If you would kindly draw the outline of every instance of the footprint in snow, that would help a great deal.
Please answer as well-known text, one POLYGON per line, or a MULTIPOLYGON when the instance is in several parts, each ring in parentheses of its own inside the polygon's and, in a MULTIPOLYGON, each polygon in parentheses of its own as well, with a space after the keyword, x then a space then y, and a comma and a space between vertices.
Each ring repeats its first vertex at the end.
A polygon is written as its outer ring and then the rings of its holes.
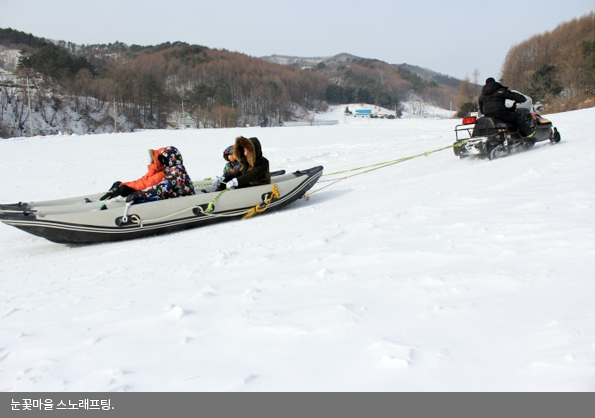
POLYGON ((403 368, 408 367, 411 363, 413 353, 417 347, 405 344, 398 343, 385 339, 374 343, 372 343, 368 348, 379 355, 380 355, 380 363, 383 367, 398 368, 403 368))

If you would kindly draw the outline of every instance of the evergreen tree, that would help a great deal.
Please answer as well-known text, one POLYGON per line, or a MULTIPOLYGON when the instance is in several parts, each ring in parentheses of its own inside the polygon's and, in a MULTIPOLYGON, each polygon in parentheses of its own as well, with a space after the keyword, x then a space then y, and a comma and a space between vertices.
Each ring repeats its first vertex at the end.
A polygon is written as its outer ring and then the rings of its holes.
POLYGON ((584 80, 585 90, 589 93, 595 93, 595 39, 593 40, 587 40, 582 42, 580 46, 581 51, 583 60, 582 68, 581 69, 583 74, 584 80))
POLYGON ((562 92, 563 88, 558 80, 557 76, 556 67, 549 65, 544 65, 533 74, 530 88, 529 88, 528 93, 533 99, 535 101, 546 101, 553 96, 557 96, 562 92))
POLYGON ((88 62, 86 58, 82 57, 75 57, 57 46, 52 44, 48 44, 34 53, 29 55, 23 53, 19 59, 19 67, 30 68, 42 74, 58 80, 73 79, 78 72, 84 68, 88 69, 92 74, 96 74, 93 65, 88 62))
POLYGON ((473 112, 477 112, 478 110, 478 106, 477 102, 467 102, 462 104, 456 116, 460 118, 464 118, 469 116, 473 112))
POLYGON ((3 29, 0 28, 0 45, 26 45, 32 47, 42 47, 48 45, 48 43, 45 39, 36 37, 31 34, 29 34, 9 28, 3 29))

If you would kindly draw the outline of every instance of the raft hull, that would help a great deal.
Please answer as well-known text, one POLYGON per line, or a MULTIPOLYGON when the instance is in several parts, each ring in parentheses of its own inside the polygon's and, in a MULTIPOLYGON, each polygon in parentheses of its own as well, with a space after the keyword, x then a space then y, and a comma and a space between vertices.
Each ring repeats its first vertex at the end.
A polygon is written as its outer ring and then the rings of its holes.
POLYGON ((45 202, 46 206, 28 205, 25 210, 7 204, 0 213, 0 219, 6 224, 56 243, 65 244, 87 244, 127 240, 180 231, 230 220, 243 218, 253 207, 266 208, 266 212, 279 210, 303 197, 322 175, 323 167, 319 166, 310 169, 274 177, 272 184, 231 190, 220 194, 211 186, 196 190, 196 195, 132 205, 126 213, 125 201, 91 201, 84 203, 75 198, 74 203, 64 204, 68 199, 45 202), (279 192, 279 197, 269 200, 274 185, 279 192), (207 211, 208 204, 212 202, 212 211, 207 211))

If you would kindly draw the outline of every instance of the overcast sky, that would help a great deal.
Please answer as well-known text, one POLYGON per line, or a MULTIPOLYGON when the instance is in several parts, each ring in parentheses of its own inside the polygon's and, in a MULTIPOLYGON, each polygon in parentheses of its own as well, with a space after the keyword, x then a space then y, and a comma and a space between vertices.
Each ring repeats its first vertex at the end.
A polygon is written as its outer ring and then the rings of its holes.
POLYGON ((345 52, 361 57, 378 59, 393 64, 406 63, 423 67, 461 79, 478 69, 480 82, 491 76, 498 77, 504 60, 510 48, 534 35, 553 30, 560 24, 595 10, 595 0, 501 0, 497 1, 429 0, 297 0, 293 1, 277 0, 181 0, 177 1, 149 0, 50 0, 0 0, 0 28, 10 28, 46 38, 82 44, 105 44, 119 41, 127 44, 150 45, 179 41, 238 52, 257 57, 275 54, 306 57, 330 56, 345 52))

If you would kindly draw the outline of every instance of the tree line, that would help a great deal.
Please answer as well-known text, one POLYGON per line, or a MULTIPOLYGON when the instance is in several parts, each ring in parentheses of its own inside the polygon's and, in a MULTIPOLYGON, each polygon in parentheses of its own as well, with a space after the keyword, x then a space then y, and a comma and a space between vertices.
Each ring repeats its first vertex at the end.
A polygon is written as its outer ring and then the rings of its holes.
MULTIPOLYGON (((510 48, 502 66, 499 81, 510 88, 524 93, 530 96, 534 103, 541 102, 548 112, 555 112, 571 110, 583 107, 592 107, 595 103, 595 12, 591 12, 583 16, 561 24, 556 29, 532 37, 510 48)), ((463 117, 478 110, 477 100, 482 87, 478 83, 476 69, 473 82, 467 77, 459 84, 457 100, 459 110, 458 116, 463 117)))
POLYGON ((559 25, 556 29, 533 37, 511 48, 508 53, 502 68, 501 79, 505 85, 527 93, 536 101, 540 101, 548 104, 558 110, 580 107, 580 103, 595 95, 595 12, 591 12, 583 16, 559 25))
POLYGON ((168 42, 154 46, 127 45, 120 42, 104 45, 79 45, 62 41, 55 43, 10 29, 0 29, 0 44, 19 48, 21 53, 16 74, 28 75, 34 86, 33 100, 35 108, 57 109, 61 106, 68 106, 83 117, 99 114, 104 116, 94 120, 96 124, 113 124, 114 115, 124 117, 127 122, 125 129, 156 127, 161 128, 174 124, 182 117, 191 117, 198 127, 263 126, 277 126, 288 120, 295 119, 300 108, 318 112, 330 104, 360 102, 391 108, 396 108, 412 94, 423 96, 438 105, 446 104, 453 88, 425 81, 407 70, 376 60, 355 60, 330 71, 323 64, 314 69, 291 68, 242 54, 179 42, 168 42))
POLYGON ((331 79, 339 82, 327 86, 327 101, 332 104, 351 103, 370 103, 390 109, 399 108, 402 102, 420 100, 444 108, 448 108, 454 97, 459 81, 440 75, 434 75, 432 79, 423 78, 403 66, 390 64, 379 60, 371 59, 355 59, 347 65, 340 66, 331 73, 331 79))

